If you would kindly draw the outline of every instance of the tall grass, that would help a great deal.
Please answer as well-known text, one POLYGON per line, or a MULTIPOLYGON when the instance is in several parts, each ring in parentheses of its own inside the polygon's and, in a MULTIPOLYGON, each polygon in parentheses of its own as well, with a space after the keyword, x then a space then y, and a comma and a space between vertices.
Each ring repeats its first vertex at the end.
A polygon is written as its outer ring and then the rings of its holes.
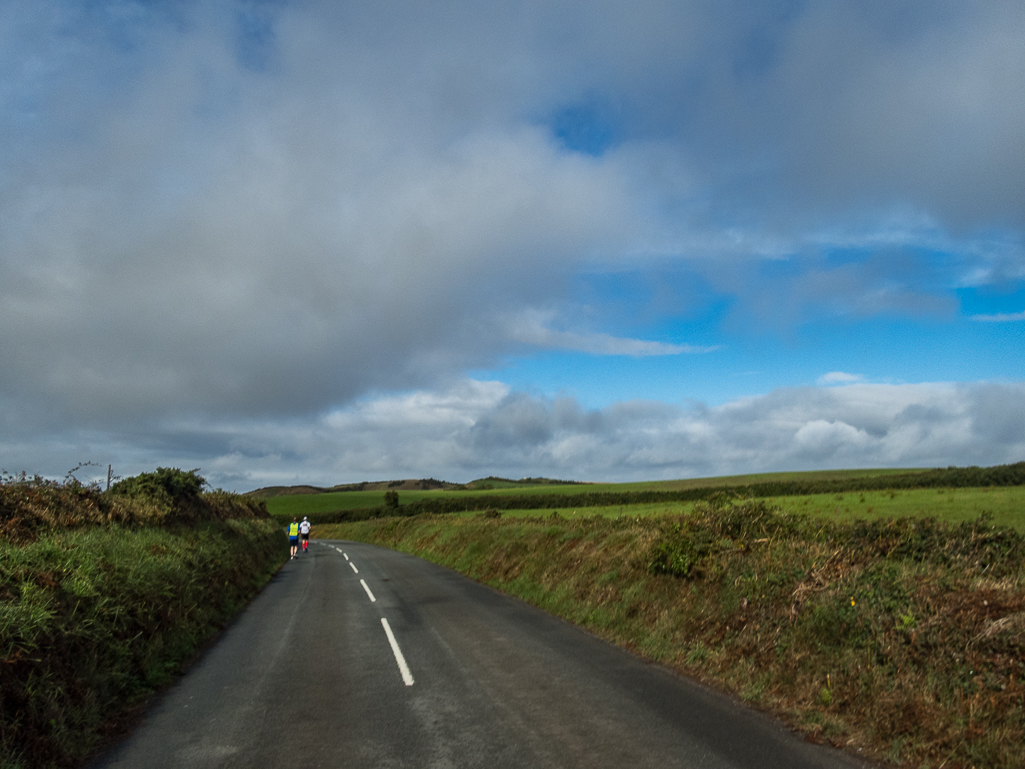
POLYGON ((712 500, 688 516, 651 519, 579 519, 411 518, 348 524, 318 534, 379 542, 442 563, 577 623, 609 639, 781 715, 812 738, 908 767, 1021 767, 1025 737, 1025 540, 1020 533, 982 520, 954 525, 928 519, 833 521, 784 514, 764 503, 712 500))
POLYGON ((288 555, 284 535, 259 503, 222 493, 192 494, 188 505, 146 494, 106 494, 74 484, 18 483, 0 484, 0 768, 71 766, 87 757, 138 703, 169 680, 258 590, 288 555))

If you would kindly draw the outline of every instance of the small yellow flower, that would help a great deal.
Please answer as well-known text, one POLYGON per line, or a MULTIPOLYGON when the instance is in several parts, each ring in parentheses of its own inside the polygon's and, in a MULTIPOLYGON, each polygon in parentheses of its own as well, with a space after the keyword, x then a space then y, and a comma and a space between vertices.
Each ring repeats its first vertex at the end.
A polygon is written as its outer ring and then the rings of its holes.
POLYGON ((851 601, 851 605, 852 607, 856 605, 855 599, 852 596, 851 601))

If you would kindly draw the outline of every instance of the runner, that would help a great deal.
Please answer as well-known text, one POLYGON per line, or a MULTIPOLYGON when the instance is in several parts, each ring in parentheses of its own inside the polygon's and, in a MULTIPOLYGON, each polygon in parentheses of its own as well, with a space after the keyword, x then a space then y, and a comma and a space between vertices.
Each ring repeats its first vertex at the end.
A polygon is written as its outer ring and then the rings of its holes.
POLYGON ((293 517, 293 521, 288 527, 288 534, 290 545, 290 558, 294 559, 296 556, 298 544, 299 532, 299 524, 296 517, 293 517))
POLYGON ((302 541, 302 552, 307 552, 309 541, 309 534, 312 527, 306 516, 299 526, 299 530, 302 541))

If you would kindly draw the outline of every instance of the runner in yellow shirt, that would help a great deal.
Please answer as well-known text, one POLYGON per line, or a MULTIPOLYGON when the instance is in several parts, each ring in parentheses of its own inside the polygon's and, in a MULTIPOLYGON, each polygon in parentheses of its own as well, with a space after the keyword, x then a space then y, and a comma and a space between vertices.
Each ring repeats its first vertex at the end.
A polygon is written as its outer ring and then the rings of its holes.
POLYGON ((298 546, 299 530, 299 524, 294 516, 292 523, 288 527, 288 534, 290 545, 290 558, 294 559, 296 556, 298 546))

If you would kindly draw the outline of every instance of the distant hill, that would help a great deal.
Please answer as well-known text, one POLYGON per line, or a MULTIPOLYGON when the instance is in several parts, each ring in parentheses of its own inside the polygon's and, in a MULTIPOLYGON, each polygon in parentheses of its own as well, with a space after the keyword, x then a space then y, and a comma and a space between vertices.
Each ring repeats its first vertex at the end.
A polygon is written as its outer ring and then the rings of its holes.
POLYGON ((535 486, 566 485, 586 485, 582 482, 539 477, 516 480, 490 476, 463 484, 457 484, 431 478, 425 479, 412 479, 371 482, 367 481, 330 487, 319 487, 308 485, 262 487, 245 493, 250 496, 266 498, 295 495, 304 495, 355 491, 417 490, 421 491, 438 490, 481 490, 535 486))
POLYGON ((418 490, 446 490, 467 488, 467 486, 431 479, 412 479, 344 484, 331 487, 318 487, 307 485, 262 487, 245 493, 250 496, 265 498, 294 495, 302 495, 356 491, 418 490))
POLYGON ((435 479, 429 478, 416 480, 412 479, 370 482, 363 482, 336 486, 325 490, 332 492, 357 491, 418 490, 448 490, 462 487, 461 485, 435 479))
POLYGON ((552 479, 541 477, 531 477, 515 480, 492 476, 472 481, 466 484, 463 488, 474 490, 481 490, 530 486, 563 485, 584 485, 584 482, 552 479))
POLYGON ((328 489, 305 485, 298 485, 296 486, 280 486, 266 487, 243 493, 244 495, 265 498, 293 495, 302 495, 322 493, 328 489))

